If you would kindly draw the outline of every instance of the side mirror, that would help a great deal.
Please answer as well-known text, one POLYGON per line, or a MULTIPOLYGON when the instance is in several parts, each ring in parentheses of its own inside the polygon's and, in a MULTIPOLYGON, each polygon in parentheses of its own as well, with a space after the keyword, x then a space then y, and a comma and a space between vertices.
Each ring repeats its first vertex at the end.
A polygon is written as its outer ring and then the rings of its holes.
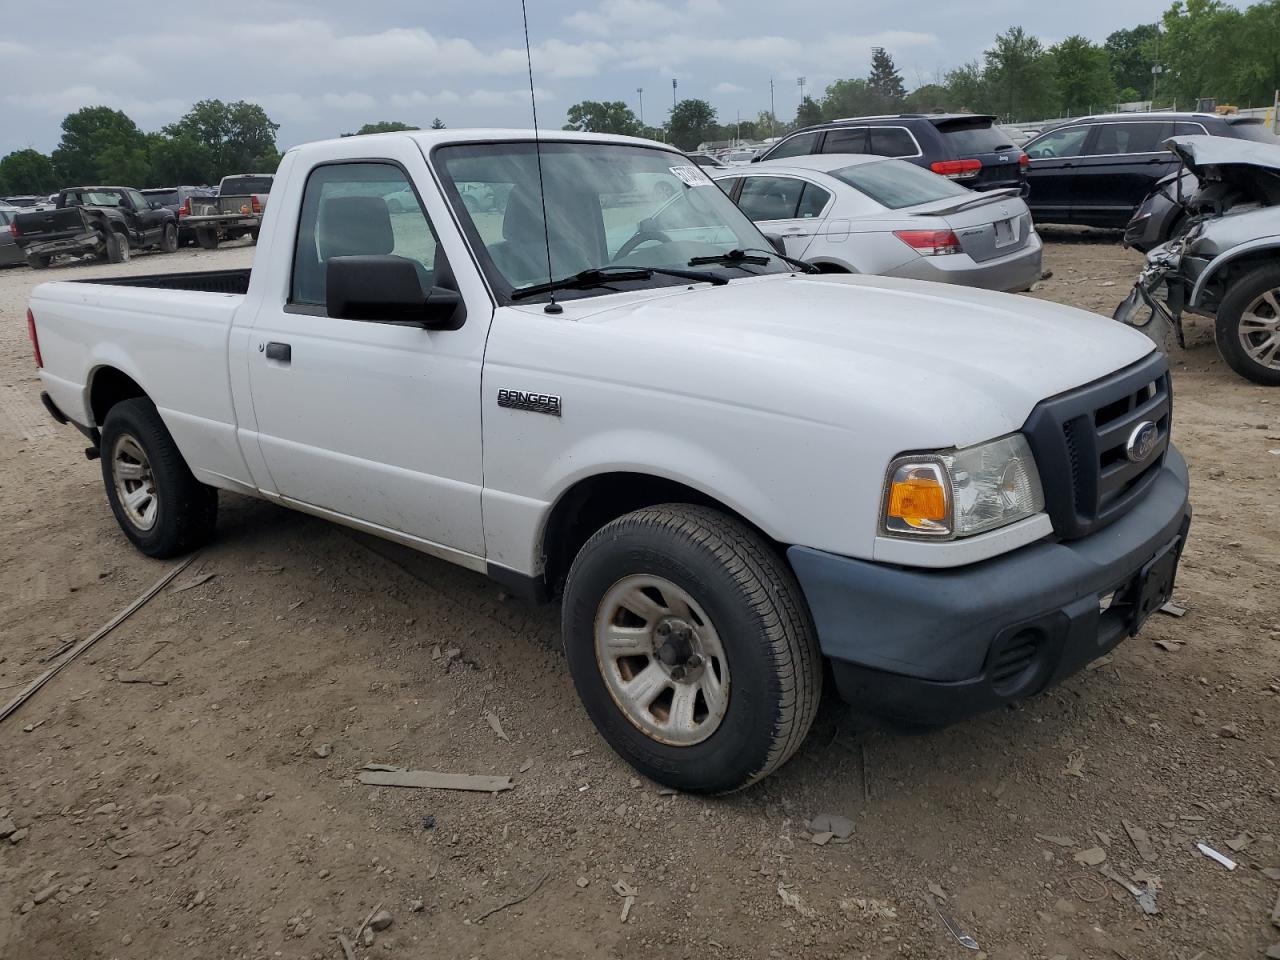
POLYGON ((155 200, 150 200, 152 201, 148 201, 148 209, 153 210, 157 210, 161 209, 163 205, 159 202, 155 200))
POLYGON ((779 255, 786 256, 786 250, 784 240, 780 235, 774 234, 763 234, 770 245, 779 255))
POLYGON ((334 257, 326 263, 326 311, 328 316, 343 319, 416 326, 432 329, 453 330, 460 328, 465 320, 465 307, 460 294, 455 290, 438 286, 425 290, 417 263, 409 259, 392 255, 334 257))

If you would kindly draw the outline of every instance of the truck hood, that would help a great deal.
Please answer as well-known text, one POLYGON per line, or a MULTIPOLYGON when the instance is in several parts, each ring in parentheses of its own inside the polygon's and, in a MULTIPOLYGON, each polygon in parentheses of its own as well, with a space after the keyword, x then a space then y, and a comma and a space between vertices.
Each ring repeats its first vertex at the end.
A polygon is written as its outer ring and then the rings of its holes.
POLYGON ((1098 315, 1032 298, 897 278, 838 275, 776 275, 714 287, 675 287, 565 302, 565 319, 594 327, 617 349, 617 376, 625 381, 629 369, 646 372, 638 387, 682 392, 754 406, 771 413, 850 426, 871 415, 900 424, 922 446, 968 445, 1019 429, 1037 402, 1105 376, 1142 358, 1155 346, 1139 332, 1098 315))

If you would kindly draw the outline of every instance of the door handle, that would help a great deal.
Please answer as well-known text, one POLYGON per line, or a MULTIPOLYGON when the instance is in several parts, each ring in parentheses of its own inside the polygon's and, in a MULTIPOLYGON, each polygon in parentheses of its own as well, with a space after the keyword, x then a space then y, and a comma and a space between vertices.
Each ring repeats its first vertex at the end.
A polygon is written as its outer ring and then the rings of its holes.
POLYGON ((793 227, 784 229, 784 234, 791 235, 799 235, 804 232, 803 228, 797 227, 793 227))
POLYGON ((281 362, 287 364, 291 362, 291 345, 286 343, 278 342, 267 342, 265 349, 265 355, 267 359, 281 362))

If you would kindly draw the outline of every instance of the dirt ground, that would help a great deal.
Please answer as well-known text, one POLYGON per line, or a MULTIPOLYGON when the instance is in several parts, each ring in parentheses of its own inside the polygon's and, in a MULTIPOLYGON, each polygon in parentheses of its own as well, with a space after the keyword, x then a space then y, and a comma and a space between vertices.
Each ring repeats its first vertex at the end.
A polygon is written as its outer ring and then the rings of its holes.
MULTIPOLYGON (((671 795, 640 779, 598 739, 576 699, 558 647, 557 612, 507 598, 485 578, 263 503, 224 494, 217 538, 174 582, 0 725, 0 818, 19 831, 0 843, 0 956, 11 959, 332 957, 376 907, 393 916, 360 958, 925 958, 1231 960, 1259 956, 1280 934, 1270 923, 1280 865, 1280 510, 1280 394, 1236 377, 1201 329, 1189 351, 1175 350, 1175 436, 1191 465, 1196 516, 1176 595, 1186 617, 1158 616, 1105 660, 1037 699, 928 736, 904 737, 859 730, 839 704, 827 703, 806 746, 777 776, 727 800, 671 795), (366 762, 515 777, 515 789, 495 795, 361 786, 354 774, 366 762), (1074 857, 1096 846, 1114 871, 1158 888, 1159 915, 1147 917, 1121 887, 1074 857), (826 812, 855 822, 850 843, 811 843, 805 821, 826 812), (961 949, 925 901, 931 888, 946 892, 947 909, 982 952, 961 949), (1231 872, 1196 851, 1200 840, 1240 862, 1231 872), (619 881, 636 891, 625 923, 619 881)), ((247 265, 253 249, 229 247, 107 265, 0 272, 0 681, 2 703, 64 643, 88 636, 174 565, 144 559, 119 534, 80 435, 43 414, 23 317, 29 289, 46 279, 247 265)), ((1033 295, 1110 314, 1140 262, 1107 234, 1047 232, 1046 266, 1055 272, 1033 295)))

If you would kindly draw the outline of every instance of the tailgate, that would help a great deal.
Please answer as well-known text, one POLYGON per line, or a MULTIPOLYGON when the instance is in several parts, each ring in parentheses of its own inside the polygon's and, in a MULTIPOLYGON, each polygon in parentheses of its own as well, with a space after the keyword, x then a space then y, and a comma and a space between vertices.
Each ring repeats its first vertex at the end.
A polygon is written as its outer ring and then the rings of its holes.
POLYGON ((979 202, 970 202, 961 209, 953 209, 939 213, 929 209, 940 205, 934 204, 912 209, 913 215, 936 216, 947 224, 959 239, 963 251, 975 261, 980 262, 1010 255, 1028 246, 1033 232, 1032 218, 1026 205, 1020 198, 997 195, 987 198, 979 194, 979 202))
POLYGON ((935 124, 948 148, 950 160, 977 159, 983 166, 976 177, 962 181, 966 186, 981 190, 1020 185, 1026 179, 1019 162, 1022 151, 1011 143, 1007 135, 987 117, 948 119, 935 124))
POLYGON ((15 218, 18 239, 47 240, 65 236, 73 236, 85 230, 84 223, 79 207, 64 207, 64 208, 20 214, 15 218))
POLYGON ((252 206, 254 199, 252 195, 238 195, 236 196, 218 196, 218 203, 219 211, 225 214, 242 215, 248 216, 254 213, 252 206))

